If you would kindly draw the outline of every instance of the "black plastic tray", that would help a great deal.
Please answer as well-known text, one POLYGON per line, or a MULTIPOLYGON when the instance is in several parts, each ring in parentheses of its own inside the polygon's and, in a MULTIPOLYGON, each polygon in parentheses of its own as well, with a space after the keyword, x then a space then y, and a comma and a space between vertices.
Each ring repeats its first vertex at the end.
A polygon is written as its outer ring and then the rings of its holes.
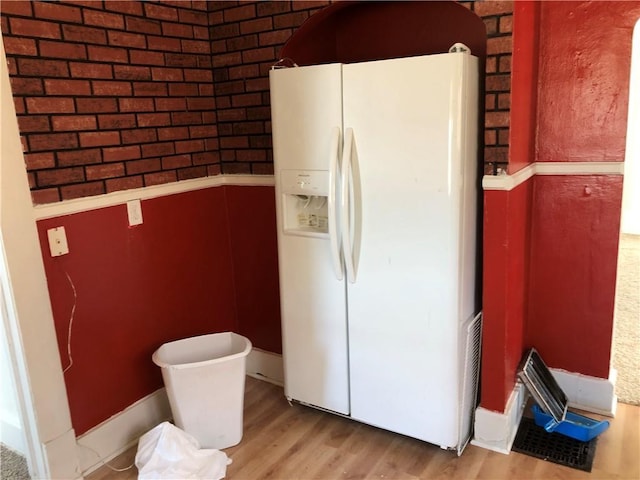
POLYGON ((559 423, 565 420, 568 406, 568 400, 565 394, 556 381, 536 350, 532 347, 522 360, 518 369, 518 377, 525 385, 535 400, 540 406, 542 410, 552 416, 555 421, 559 423))

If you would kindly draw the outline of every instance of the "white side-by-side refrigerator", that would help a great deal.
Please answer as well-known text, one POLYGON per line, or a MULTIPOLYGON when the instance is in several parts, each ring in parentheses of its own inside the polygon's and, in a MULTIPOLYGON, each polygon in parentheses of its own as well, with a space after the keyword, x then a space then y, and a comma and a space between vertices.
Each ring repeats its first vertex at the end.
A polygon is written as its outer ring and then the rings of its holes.
POLYGON ((285 395, 291 400, 346 416, 356 420, 461 452, 469 438, 475 402, 479 359, 480 317, 476 300, 478 59, 464 51, 450 53, 347 64, 331 64, 275 69, 270 72, 271 100, 285 386, 285 395))

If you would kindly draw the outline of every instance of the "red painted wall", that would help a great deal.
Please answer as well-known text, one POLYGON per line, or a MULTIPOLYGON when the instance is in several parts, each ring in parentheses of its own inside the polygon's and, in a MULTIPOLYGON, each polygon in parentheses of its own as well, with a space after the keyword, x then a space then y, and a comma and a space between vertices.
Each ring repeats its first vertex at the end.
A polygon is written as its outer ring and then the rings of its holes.
MULTIPOLYGON (((549 366, 601 378, 609 376, 622 179, 619 175, 535 176, 510 192, 485 191, 485 278, 482 407, 502 412, 515 382, 517 362, 526 348, 536 346, 549 366)), ((640 2, 517 2, 514 11, 514 48, 509 172, 516 172, 531 162, 623 161, 626 121, 632 29, 640 14, 640 2)))
MULTIPOLYGON (((485 408, 496 411, 503 411, 515 384, 516 371, 524 348, 524 333, 528 307, 528 291, 532 180, 528 180, 511 191, 485 191, 484 198, 483 238, 483 348, 481 370, 481 405, 485 408)), ((539 3, 522 1, 514 4, 513 29, 514 53, 512 64, 511 107, 509 126, 510 142, 508 172, 512 173, 525 167, 535 161, 536 106, 539 21, 539 3)))
POLYGON ((483 322, 483 337, 481 375, 481 405, 485 408, 496 411, 503 411, 515 383, 516 370, 522 354, 524 339, 524 328, 527 311, 527 281, 529 265, 529 250, 532 182, 526 182, 510 191, 485 191, 484 218, 483 322))
MULTIPOLYGON (((550 366, 602 378, 609 377, 618 241, 620 223, 622 176, 537 177, 535 181, 532 219, 531 284, 526 343, 537 347, 550 366)), ((640 16, 640 2, 555 2, 541 4, 540 67, 538 134, 538 161, 582 162, 599 161, 624 161, 632 35, 633 27, 640 16)))
POLYGON ((640 14, 640 1, 584 1, 580 2, 542 2, 541 9, 539 114, 538 119, 538 161, 624 161, 631 52, 632 29, 640 14))
POLYGON ((579 176, 551 177, 541 176, 536 179, 534 186, 532 223, 531 282, 526 342, 528 346, 535 346, 549 366, 596 377, 608 378, 611 348, 622 185, 622 176, 579 176))
POLYGON ((540 2, 534 1, 517 1, 514 6, 514 29, 513 33, 514 51, 512 62, 510 128, 510 143, 508 173, 513 174, 535 161, 535 150, 537 119, 537 104, 539 49, 540 2))
POLYGON ((122 205, 39 221, 38 225, 62 362, 65 367, 70 363, 67 354, 68 329, 75 296, 65 274, 73 280, 77 297, 71 335, 72 366, 65 374, 73 426, 79 435, 162 386, 160 371, 151 361, 153 351, 167 341, 201 334, 231 330, 247 335, 257 347, 279 353, 279 318, 277 281, 271 279, 278 270, 271 264, 276 261, 275 230, 265 224, 275 224, 273 189, 266 187, 217 187, 142 201, 144 224, 128 227, 126 206, 122 205), (52 258, 49 254, 46 229, 65 226, 70 250, 68 255, 52 258))
POLYGON ((454 42, 466 43, 473 53, 484 61, 487 49, 485 26, 473 12, 456 2, 440 2, 341 2, 331 5, 312 17, 296 31, 282 49, 281 57, 293 59, 298 65, 339 62, 346 63, 447 52, 454 42))
POLYGON ((225 193, 228 215, 233 275, 236 292, 236 304, 239 332, 251 339, 255 347, 271 352, 282 353, 280 322, 280 313, 277 244, 275 214, 275 195, 272 187, 225 187, 225 193))

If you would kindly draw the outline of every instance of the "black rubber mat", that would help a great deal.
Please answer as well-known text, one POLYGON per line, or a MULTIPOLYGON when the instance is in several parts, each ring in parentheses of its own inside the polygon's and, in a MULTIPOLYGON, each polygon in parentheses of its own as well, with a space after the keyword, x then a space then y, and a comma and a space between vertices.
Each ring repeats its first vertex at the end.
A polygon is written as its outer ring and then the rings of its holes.
POLYGON ((557 433, 548 433, 541 427, 537 426, 532 418, 523 417, 520 424, 512 449, 514 451, 534 457, 583 471, 591 472, 596 446, 597 437, 585 443, 557 433))

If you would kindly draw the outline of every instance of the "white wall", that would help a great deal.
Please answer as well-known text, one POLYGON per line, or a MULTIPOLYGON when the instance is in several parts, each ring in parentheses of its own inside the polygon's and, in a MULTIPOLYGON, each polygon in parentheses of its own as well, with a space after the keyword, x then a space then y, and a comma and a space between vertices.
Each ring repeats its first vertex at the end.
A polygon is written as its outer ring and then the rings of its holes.
POLYGON ((629 94, 629 107, 623 191, 622 210, 621 233, 640 235, 640 137, 638 133, 640 129, 640 19, 635 25, 633 38, 630 85, 629 94))
POLYGON ((81 477, 76 451, 75 435, 72 426, 45 275, 16 116, 9 80, 7 64, 2 39, 0 34, 0 116, 0 274, 0 282, 6 310, 2 320, 8 342, 11 365, 16 375, 16 388, 23 419, 29 465, 33 477, 63 479, 81 477))
MULTIPOLYGON (((26 447, 18 401, 15 381, 11 365, 6 335, 4 328, 4 324, 8 319, 3 295, 0 290, 0 313, 2 316, 2 322, 0 322, 0 442, 8 446, 14 450, 24 455, 26 452, 26 447)), ((4 268, 1 264, 0 268, 4 268)))

